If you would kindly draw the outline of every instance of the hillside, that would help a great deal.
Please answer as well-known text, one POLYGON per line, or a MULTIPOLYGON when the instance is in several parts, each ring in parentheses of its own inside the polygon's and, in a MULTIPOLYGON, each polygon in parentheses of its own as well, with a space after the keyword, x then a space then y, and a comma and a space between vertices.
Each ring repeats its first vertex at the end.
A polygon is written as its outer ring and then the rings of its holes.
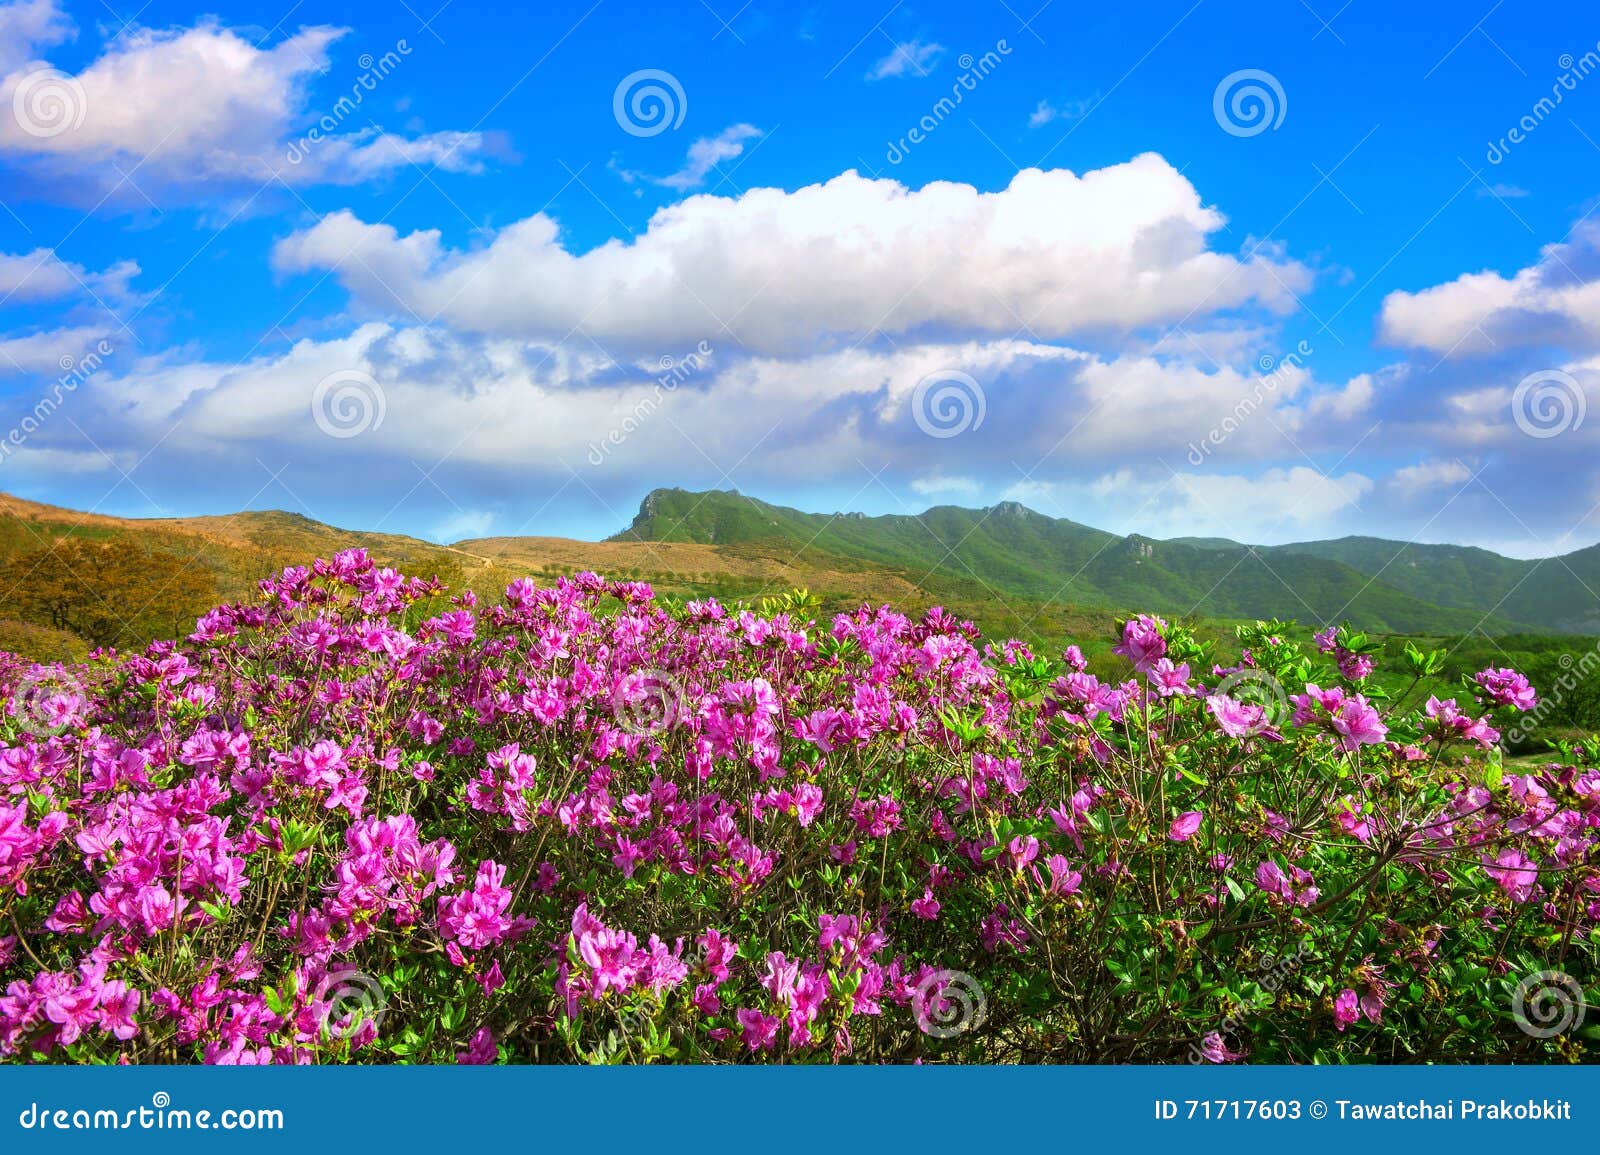
POLYGON ((1344 619, 1377 632, 1446 636, 1600 632, 1600 548, 1529 563, 1466 547, 1416 545, 1358 537, 1263 548, 1215 538, 1168 540, 1120 536, 1069 520, 1049 518, 1012 501, 981 510, 942 506, 912 516, 805 513, 731 492, 660 489, 646 496, 631 527, 602 543, 538 536, 483 538, 443 546, 403 535, 345 530, 285 511, 250 511, 224 516, 135 520, 87 514, 0 495, 0 644, 32 657, 66 657, 94 644, 127 648, 186 631, 192 618, 216 602, 249 596, 261 575, 358 545, 382 563, 492 596, 516 575, 548 579, 586 569, 652 583, 666 596, 757 600, 801 586, 813 592, 823 613, 886 600, 914 613, 937 603, 978 622, 990 636, 1017 636, 1040 645, 1103 636, 1113 616, 1135 608, 1186 618, 1213 636, 1227 634, 1228 622, 1278 616, 1316 625, 1344 619))
MULTIPOLYGON (((941 506, 917 515, 811 515, 727 491, 656 490, 645 498, 637 518, 613 542, 781 543, 803 557, 812 552, 868 559, 926 577, 957 578, 977 583, 995 596, 1121 609, 1137 606, 1173 613, 1225 618, 1282 617, 1317 623, 1347 619, 1369 629, 1394 632, 1512 632, 1532 624, 1579 633, 1595 602, 1562 588, 1556 601, 1539 608, 1538 617, 1524 620, 1499 604, 1509 583, 1496 567, 1486 579, 1461 578, 1450 584, 1448 599, 1436 596, 1442 576, 1405 570, 1405 584, 1391 579, 1384 566, 1402 547, 1319 554, 1320 542, 1294 547, 1256 547, 1215 539, 1160 541, 1140 536, 1121 537, 1068 520, 1050 518, 1010 501, 983 510, 941 506)), ((1508 567, 1532 565, 1489 555, 1508 567)))
POLYGON ((250 511, 226 516, 167 519, 126 519, 68 510, 0 494, 0 626, 4 647, 32 658, 77 657, 86 644, 130 648, 187 631, 196 616, 215 603, 250 596, 258 579, 272 571, 361 545, 384 564, 462 584, 500 575, 486 559, 400 535, 354 533, 283 511, 250 511))
POLYGON ((220 601, 251 597, 257 580, 270 572, 353 547, 364 547, 378 562, 494 597, 516 575, 548 579, 585 570, 650 582, 666 596, 759 600, 801 586, 813 591, 823 613, 853 608, 865 601, 890 601, 913 613, 940 603, 997 634, 1014 635, 1041 643, 1106 634, 1110 613, 1016 597, 996 598, 979 582, 959 575, 925 574, 870 558, 794 550, 781 541, 716 544, 646 542, 588 542, 546 537, 492 538, 440 545, 401 535, 345 530, 285 511, 246 511, 234 515, 169 519, 128 519, 78 512, 0 494, 0 647, 40 661, 80 657, 89 644, 130 648, 186 632, 195 617, 220 601), (84 564, 104 554, 107 565, 84 564))
POLYGON ((1562 556, 1531 560, 1512 559, 1475 547, 1402 543, 1367 537, 1348 537, 1335 540, 1299 543, 1268 550, 1269 554, 1297 553, 1339 562, 1370 575, 1379 575, 1392 587, 1445 606, 1497 612, 1508 618, 1560 633, 1600 633, 1600 547, 1592 547, 1562 556))
POLYGON ((257 557, 280 559, 286 565, 357 543, 397 565, 420 566, 450 562, 461 554, 452 549, 401 535, 349 531, 324 524, 299 514, 282 511, 245 511, 229 515, 182 518, 129 519, 69 510, 0 493, 0 555, 15 555, 65 540, 105 542, 135 538, 148 547, 195 553, 194 563, 224 575, 236 569, 251 582, 262 574, 257 557))

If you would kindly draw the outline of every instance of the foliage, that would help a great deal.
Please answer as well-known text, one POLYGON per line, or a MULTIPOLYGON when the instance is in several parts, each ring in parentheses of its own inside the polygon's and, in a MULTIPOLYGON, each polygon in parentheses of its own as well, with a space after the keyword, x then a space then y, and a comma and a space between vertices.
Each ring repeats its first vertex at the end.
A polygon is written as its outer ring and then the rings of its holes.
POLYGON ((975 627, 934 609, 917 620, 870 605, 817 626, 802 590, 755 613, 704 600, 666 605, 647 586, 582 575, 545 589, 521 578, 492 607, 397 574, 352 551, 261 583, 258 599, 208 612, 187 642, 73 666, 6 665, 0 815, 0 1050, 15 1060, 95 1062, 886 1061, 1365 1061, 1582 1059, 1595 1030, 1577 1023, 1571 990, 1595 1000, 1600 782, 1592 743, 1525 774, 1499 762, 1496 728, 1535 705, 1527 683, 1509 669, 1479 670, 1451 693, 1435 685, 1439 660, 1417 648, 1400 667, 1419 692, 1388 692, 1375 678, 1379 642, 1345 629, 1298 645, 1283 622, 1242 627, 1238 663, 1209 668, 1209 644, 1147 615, 1121 622, 1114 646, 1127 678, 1102 681, 1075 647, 1052 659, 1016 643, 977 649, 975 627), (1568 993, 1566 1030, 1526 1030, 1553 990, 1568 993))
POLYGON ((71 539, 0 561, 0 608, 8 616, 70 633, 96 646, 138 646, 179 632, 200 607, 216 600, 217 590, 209 572, 194 559, 159 550, 147 550, 127 539, 101 542, 71 539))
POLYGON ((80 637, 69 632, 18 620, 0 618, 0 652, 16 655, 34 661, 44 662, 63 661, 71 663, 82 661, 88 655, 89 647, 80 637))
POLYGON ((1123 537, 1007 502, 985 509, 939 506, 914 515, 861 516, 814 514, 772 505, 734 492, 661 489, 649 493, 632 525, 613 541, 700 542, 729 548, 739 543, 783 542, 791 555, 817 554, 903 568, 919 579, 935 574, 975 586, 991 605, 1013 599, 1114 608, 1134 604, 1214 618, 1251 618, 1277 614, 1332 622, 1350 617, 1367 629, 1406 633, 1501 634, 1520 628, 1569 633, 1600 633, 1600 612, 1591 591, 1600 585, 1600 545, 1555 559, 1522 561, 1467 547, 1418 545, 1361 537, 1269 547, 1215 539, 1154 540, 1139 536, 1123 537))

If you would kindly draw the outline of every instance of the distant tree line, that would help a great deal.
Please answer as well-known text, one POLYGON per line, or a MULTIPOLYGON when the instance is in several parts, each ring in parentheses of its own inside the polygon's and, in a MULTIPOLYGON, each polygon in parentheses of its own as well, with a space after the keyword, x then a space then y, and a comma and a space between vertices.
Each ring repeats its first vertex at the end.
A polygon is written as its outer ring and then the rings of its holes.
POLYGON ((0 617, 71 633, 96 647, 138 648, 155 639, 180 637, 192 630, 195 618, 219 600, 215 577, 203 558, 144 548, 128 541, 98 542, 67 538, 45 548, 0 559, 0 617))

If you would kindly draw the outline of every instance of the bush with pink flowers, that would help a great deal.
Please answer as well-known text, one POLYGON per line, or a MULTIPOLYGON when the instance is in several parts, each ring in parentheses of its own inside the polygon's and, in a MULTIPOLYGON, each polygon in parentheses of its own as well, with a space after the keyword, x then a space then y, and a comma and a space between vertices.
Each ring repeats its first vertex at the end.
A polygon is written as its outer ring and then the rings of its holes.
POLYGON ((380 568, 356 551, 261 582, 259 599, 207 613, 189 640, 67 667, 0 667, 0 981, 0 1054, 11 1061, 268 1063, 363 1062, 1280 1061, 1577 1060, 1593 1047, 1600 895, 1600 780, 1592 748, 1569 748, 1534 770, 1503 765, 1496 730, 1535 695, 1517 672, 1492 668, 1452 690, 1432 685, 1439 655, 1408 652, 1412 688, 1389 696, 1371 681, 1373 644, 1343 629, 1300 647, 1277 622, 1242 630, 1243 663, 1219 669, 1189 633, 1147 615, 1126 621, 1117 650, 1132 666, 1121 685, 1089 675, 1076 648, 1050 659, 1016 643, 982 646, 976 628, 936 610, 917 620, 871 606, 822 624, 806 619, 803 598, 759 613, 705 601, 665 605, 645 586, 582 575, 545 589, 521 579, 492 607, 380 568))

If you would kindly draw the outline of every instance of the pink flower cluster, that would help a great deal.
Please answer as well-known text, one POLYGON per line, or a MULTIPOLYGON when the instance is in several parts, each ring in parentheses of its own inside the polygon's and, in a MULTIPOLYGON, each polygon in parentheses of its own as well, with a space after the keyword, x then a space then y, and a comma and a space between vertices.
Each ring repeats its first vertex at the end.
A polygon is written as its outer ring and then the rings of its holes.
MULTIPOLYGON (((8 1057, 291 1064, 390 1057, 483 1063, 520 1055, 556 1059, 665 1056, 837 1058, 923 1039, 917 1014, 949 1003, 952 963, 1041 998, 1061 952, 1096 949, 1098 927, 1131 925, 1174 944, 1206 927, 1268 925, 1288 935, 1341 915, 1345 878, 1378 853, 1428 896, 1471 891, 1485 921, 1516 907, 1552 935, 1588 936, 1600 917, 1600 770, 1558 765, 1492 780, 1437 757, 1455 742, 1483 752, 1498 742, 1493 710, 1530 710, 1537 698, 1515 670, 1486 669, 1468 684, 1482 717, 1435 696, 1412 714, 1383 713, 1368 661, 1325 633, 1314 683, 1280 637, 1254 639, 1240 666, 1223 671, 1183 632, 1148 614, 1126 620, 1112 649, 1134 667, 1104 682, 1076 647, 1050 662, 1019 643, 979 646, 977 629, 936 608, 919 618, 868 605, 825 623, 696 601, 670 609, 646 585, 583 574, 545 588, 520 579, 492 606, 398 574, 353 550, 262 582, 256 600, 208 612, 188 640, 85 664, 52 732, 28 732, 7 719, 0 750, 0 883, 9 933, 0 938, 0 1053, 8 1057), (1292 719, 1212 685, 1204 670, 1289 678, 1292 719), (1130 895, 1159 878, 1159 913, 1130 920, 1130 895)), ((1383 968, 1424 966, 1397 944, 1392 961, 1328 969, 1322 1025, 1376 1024, 1394 989, 1383 968)), ((12 692, 32 671, 0 660, 0 691, 12 692)), ((1214 1062, 1239 1057, 1217 1036, 1201 1049, 1214 1062)))

